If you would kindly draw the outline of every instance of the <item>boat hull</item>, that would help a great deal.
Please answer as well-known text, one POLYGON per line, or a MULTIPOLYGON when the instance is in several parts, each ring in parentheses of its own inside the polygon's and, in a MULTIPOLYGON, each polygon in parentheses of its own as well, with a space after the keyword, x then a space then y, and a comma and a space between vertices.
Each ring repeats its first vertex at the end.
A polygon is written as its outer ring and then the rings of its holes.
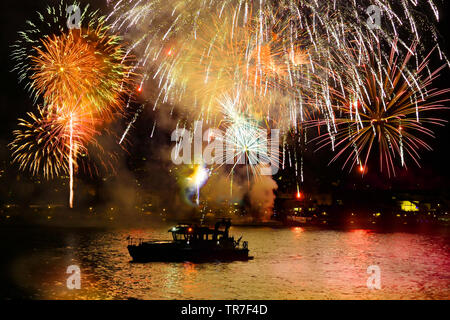
POLYGON ((249 250, 242 248, 219 248, 221 247, 212 248, 185 246, 167 244, 158 246, 141 244, 139 245, 129 245, 128 250, 134 262, 182 262, 186 261, 195 262, 224 261, 246 261, 254 258, 249 256, 249 250))

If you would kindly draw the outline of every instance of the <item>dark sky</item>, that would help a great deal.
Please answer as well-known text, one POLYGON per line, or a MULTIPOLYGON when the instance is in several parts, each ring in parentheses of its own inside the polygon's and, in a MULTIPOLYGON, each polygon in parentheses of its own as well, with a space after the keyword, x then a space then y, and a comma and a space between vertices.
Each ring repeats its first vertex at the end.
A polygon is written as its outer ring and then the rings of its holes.
MULTIPOLYGON (((344 185, 350 186, 355 183, 360 184, 368 184, 384 189, 391 186, 401 189, 405 188, 445 190, 449 191, 450 173, 449 157, 450 125, 443 128, 435 128, 437 139, 429 141, 434 150, 433 152, 422 152, 422 169, 411 164, 408 171, 399 170, 397 178, 388 179, 385 174, 381 174, 376 170, 371 170, 364 180, 354 170, 350 174, 347 170, 341 170, 342 162, 327 166, 328 161, 331 157, 331 153, 327 152, 311 153, 305 157, 305 174, 310 184, 321 183, 328 183, 338 180, 344 181, 344 185)), ((43 9, 47 3, 59 3, 59 0, 2 0, 0 5, 1 19, 1 76, 0 103, 1 107, 0 128, 0 156, 3 164, 8 163, 10 160, 6 145, 12 140, 11 132, 16 128, 17 118, 24 117, 26 112, 34 110, 32 101, 22 84, 18 84, 16 74, 11 72, 13 64, 9 56, 11 52, 10 47, 17 38, 17 32, 23 29, 26 19, 35 19, 35 11, 43 9)), ((146 143, 142 138, 149 129, 149 115, 145 115, 136 122, 136 128, 131 134, 129 138, 132 143, 130 153, 138 156, 147 154, 142 143, 146 143)), ((446 3, 440 6, 441 19, 439 25, 442 36, 441 41, 446 46, 446 52, 450 54, 449 43, 445 38, 449 29, 450 5, 446 3)), ((443 88, 450 86, 450 76, 449 71, 445 70, 438 82, 434 85, 443 88)), ((104 0, 94 1, 88 1, 95 7, 104 4, 104 0)), ((450 119, 450 112, 445 111, 442 117, 450 119)), ((11 167, 7 165, 10 170, 16 170, 16 166, 11 167)))

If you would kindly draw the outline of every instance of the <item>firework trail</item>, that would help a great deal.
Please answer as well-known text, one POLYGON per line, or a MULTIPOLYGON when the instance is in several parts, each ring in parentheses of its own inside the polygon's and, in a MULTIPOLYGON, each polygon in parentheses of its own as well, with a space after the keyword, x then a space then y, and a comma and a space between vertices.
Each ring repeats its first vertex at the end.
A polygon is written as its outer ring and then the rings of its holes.
MULTIPOLYGON (((178 96, 179 103, 194 108, 195 114, 200 114, 207 122, 221 116, 220 98, 226 94, 231 95, 238 91, 242 100, 241 104, 246 106, 246 112, 252 115, 258 121, 262 120, 268 115, 278 119, 278 110, 290 108, 293 99, 298 99, 298 89, 294 88, 294 83, 299 83, 306 75, 308 71, 309 55, 301 46, 307 47, 309 42, 304 37, 292 46, 285 42, 285 29, 273 31, 268 35, 260 33, 258 19, 249 19, 244 25, 235 25, 232 21, 233 15, 223 13, 222 16, 215 17, 211 26, 205 26, 198 32, 196 41, 186 44, 181 48, 171 49, 181 54, 174 53, 160 65, 161 70, 165 68, 165 63, 170 64, 170 69, 162 81, 172 88, 172 93, 178 96)), ((278 20, 268 29, 277 28, 283 28, 278 20)), ((163 101, 171 94, 166 91, 163 101)))
POLYGON ((73 181, 74 173, 73 162, 74 164, 73 156, 74 152, 73 135, 74 134, 73 127, 73 114, 70 114, 69 119, 69 170, 70 180, 69 185, 70 183, 69 207, 73 209, 73 181))
POLYGON ((137 120, 139 115, 144 109, 146 104, 142 104, 138 109, 137 111, 134 115, 132 119, 129 123, 125 130, 120 139, 119 144, 122 144, 125 138, 132 126, 136 121, 137 120))

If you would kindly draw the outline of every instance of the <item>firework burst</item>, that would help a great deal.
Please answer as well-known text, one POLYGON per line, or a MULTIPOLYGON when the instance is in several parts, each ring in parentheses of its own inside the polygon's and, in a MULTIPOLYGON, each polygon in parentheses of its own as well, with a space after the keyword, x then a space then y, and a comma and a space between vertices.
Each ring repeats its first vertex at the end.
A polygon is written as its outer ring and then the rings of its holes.
POLYGON ((19 129, 13 132, 15 138, 10 145, 13 152, 13 162, 18 163, 21 170, 29 170, 33 175, 42 174, 47 178, 52 178, 60 175, 69 173, 69 166, 70 158, 75 159, 81 154, 86 151, 84 146, 89 142, 96 133, 93 120, 89 117, 74 112, 65 114, 55 113, 43 108, 38 108, 37 114, 33 113, 28 113, 29 120, 19 119, 19 129))
MULTIPOLYGON (((130 92, 130 85, 133 76, 129 62, 130 56, 126 56, 126 52, 121 43, 122 38, 112 33, 104 18, 96 11, 90 12, 88 6, 81 9, 80 29, 68 29, 67 22, 69 15, 66 10, 72 3, 61 2, 57 7, 48 7, 44 13, 38 13, 38 18, 35 22, 27 21, 28 29, 19 33, 20 37, 13 46, 12 58, 16 63, 13 70, 18 73, 20 82, 25 81, 27 89, 32 93, 36 102, 41 96, 46 104, 53 104, 52 100, 63 97, 65 101, 71 100, 75 102, 82 98, 80 106, 94 113, 102 113, 103 118, 112 118, 113 113, 123 109, 123 100, 130 92)), ((81 8, 77 2, 73 2, 76 7, 81 8)))
POLYGON ((226 147, 225 164, 232 164, 231 173, 234 172, 235 168, 238 164, 247 164, 246 168, 250 168, 252 172, 255 176, 259 176, 261 172, 260 168, 270 165, 278 165, 279 161, 278 139, 270 137, 266 128, 261 126, 252 117, 246 116, 244 112, 239 108, 239 98, 233 99, 229 97, 225 96, 221 102, 223 109, 225 119, 220 126, 225 130, 224 141, 226 147))
MULTIPOLYGON (((443 125, 446 121, 433 116, 433 112, 446 108, 444 104, 450 100, 444 97, 449 93, 450 89, 439 90, 431 87, 443 67, 439 68, 433 72, 426 73, 430 54, 418 66, 412 73, 407 67, 416 49, 416 45, 412 45, 403 60, 399 60, 397 46, 392 48, 390 55, 384 56, 379 47, 376 52, 367 52, 367 60, 360 65, 359 71, 355 78, 359 78, 361 82, 356 81, 346 89, 344 96, 336 90, 333 96, 336 100, 335 111, 336 117, 332 129, 328 123, 328 133, 319 137, 321 147, 330 146, 338 152, 332 161, 348 153, 344 166, 348 165, 353 166, 358 165, 362 173, 366 172, 367 163, 376 145, 378 150, 380 170, 386 169, 389 176, 395 173, 396 162, 402 166, 406 166, 406 157, 410 158, 419 166, 419 149, 432 150, 423 137, 434 137, 433 132, 426 126, 431 125, 443 125)), ((327 121, 321 120, 322 125, 327 121)))

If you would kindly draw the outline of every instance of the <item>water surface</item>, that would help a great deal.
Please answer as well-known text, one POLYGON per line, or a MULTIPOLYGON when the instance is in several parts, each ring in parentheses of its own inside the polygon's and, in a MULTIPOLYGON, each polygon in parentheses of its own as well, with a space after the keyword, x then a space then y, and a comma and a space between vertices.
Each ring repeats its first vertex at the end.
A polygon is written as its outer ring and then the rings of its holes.
POLYGON ((213 263, 131 263, 126 247, 126 236, 169 239, 168 226, 145 229, 103 230, 51 228, 11 229, 1 234, 2 247, 8 248, 2 268, 3 288, 1 292, 2 298, 63 299, 450 299, 450 238, 444 234, 378 233, 362 230, 345 231, 292 228, 256 228, 232 227, 231 233, 248 241, 250 252, 255 258, 249 262, 213 263), (68 290, 66 284, 66 268, 70 265, 80 265, 81 273, 81 290, 68 290), (369 265, 378 265, 381 270, 381 290, 368 290, 366 283, 369 276, 366 272, 369 265))

